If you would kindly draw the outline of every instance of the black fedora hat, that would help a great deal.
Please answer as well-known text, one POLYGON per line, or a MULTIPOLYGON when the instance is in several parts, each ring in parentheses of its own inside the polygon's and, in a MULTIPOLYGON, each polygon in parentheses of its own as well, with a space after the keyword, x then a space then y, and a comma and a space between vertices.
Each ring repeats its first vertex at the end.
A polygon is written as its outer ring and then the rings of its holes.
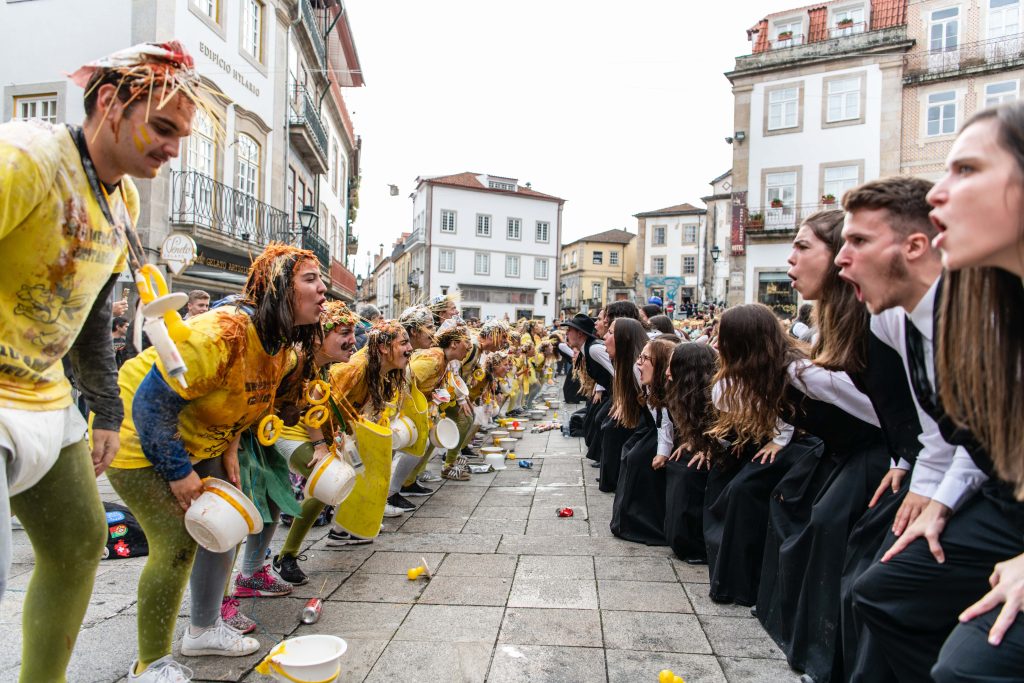
POLYGON ((595 322, 591 317, 583 313, 578 313, 571 319, 561 324, 564 327, 571 327, 583 333, 592 338, 596 338, 595 331, 595 322))

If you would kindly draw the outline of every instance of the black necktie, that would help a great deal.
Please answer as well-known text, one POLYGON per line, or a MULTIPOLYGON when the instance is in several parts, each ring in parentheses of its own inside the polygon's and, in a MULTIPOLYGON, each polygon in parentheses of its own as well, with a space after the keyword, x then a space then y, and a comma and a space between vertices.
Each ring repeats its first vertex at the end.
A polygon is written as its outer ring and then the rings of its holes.
POLYGON ((905 317, 905 335, 907 350, 907 360, 910 373, 911 384, 917 399, 923 410, 938 422, 942 412, 939 408, 935 393, 927 373, 925 343, 923 336, 910 319, 905 317))

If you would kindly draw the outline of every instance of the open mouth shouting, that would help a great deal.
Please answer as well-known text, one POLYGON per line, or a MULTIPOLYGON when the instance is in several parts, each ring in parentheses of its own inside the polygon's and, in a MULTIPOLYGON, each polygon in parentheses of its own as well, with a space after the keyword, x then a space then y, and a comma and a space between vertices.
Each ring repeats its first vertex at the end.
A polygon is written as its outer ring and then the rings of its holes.
POLYGON ((932 248, 941 249, 946 237, 947 228, 946 224, 939 219, 936 214, 936 210, 934 210, 929 213, 929 219, 938 232, 932 241, 932 248))

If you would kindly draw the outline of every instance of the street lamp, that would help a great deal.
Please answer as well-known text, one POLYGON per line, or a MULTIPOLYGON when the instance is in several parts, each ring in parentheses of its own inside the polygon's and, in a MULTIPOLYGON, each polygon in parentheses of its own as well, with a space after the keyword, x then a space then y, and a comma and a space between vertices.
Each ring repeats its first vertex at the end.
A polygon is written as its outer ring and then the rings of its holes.
POLYGON ((710 252, 713 263, 717 263, 721 255, 721 250, 717 244, 712 247, 710 252))
POLYGON ((315 233, 319 218, 313 206, 305 205, 302 209, 297 212, 299 223, 303 231, 313 230, 315 233))
POLYGON ((355 279, 356 283, 356 291, 357 299, 360 300, 362 299, 362 289, 364 281, 363 277, 361 275, 357 275, 355 279))

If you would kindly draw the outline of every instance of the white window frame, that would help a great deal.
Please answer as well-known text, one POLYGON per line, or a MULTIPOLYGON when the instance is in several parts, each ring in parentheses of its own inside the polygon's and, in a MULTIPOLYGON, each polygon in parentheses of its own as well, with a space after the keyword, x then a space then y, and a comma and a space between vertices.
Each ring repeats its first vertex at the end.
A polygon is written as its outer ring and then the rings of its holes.
POLYGON ((538 280, 547 280, 549 277, 549 260, 545 258, 536 258, 534 261, 534 278, 538 280))
POLYGON ((699 225, 682 225, 682 244, 696 244, 699 237, 699 225), (692 230, 692 239, 688 238, 692 230))
POLYGON ((861 115, 861 93, 862 79, 859 74, 851 74, 850 76, 832 79, 826 82, 827 95, 826 114, 826 123, 833 123, 859 119, 861 115), (848 88, 850 83, 854 85, 853 89, 848 88), (832 115, 835 109, 836 115, 832 115))
POLYGON ((619 250, 611 250, 609 253, 609 266, 615 266, 619 265, 619 250))
POLYGON ((455 273, 455 268, 456 250, 452 249, 445 249, 439 249, 438 268, 439 272, 444 273, 455 273))
POLYGON ((983 96, 984 100, 983 106, 986 108, 998 105, 1019 99, 1020 80, 1016 79, 994 82, 985 84, 983 96), (993 94, 989 90, 996 86, 1004 87, 1008 85, 1012 86, 1012 90, 1007 90, 993 94))
POLYGON ((953 6, 932 10, 928 16, 928 23, 927 46, 929 52, 948 52, 958 50, 960 46, 960 6, 953 6), (941 26, 941 37, 936 41, 934 28, 941 26), (949 24, 955 24, 956 31, 954 35, 950 35, 949 24), (949 14, 949 16, 935 17, 944 14, 949 14))
POLYGON ((522 239, 522 218, 507 217, 507 239, 519 241, 522 239))
POLYGON ((773 200, 778 199, 782 200, 783 208, 791 208, 795 206, 799 180, 799 173, 795 171, 766 172, 765 179, 765 207, 770 207, 773 200), (793 182, 787 182, 790 175, 793 182), (791 189, 791 192, 786 192, 787 188, 791 189))
POLYGON ((456 210, 442 209, 440 211, 440 233, 455 234, 457 230, 457 214, 456 210))
POLYGON ((475 252, 474 257, 474 275, 490 275, 490 253, 486 252, 475 252))
POLYGON ((667 225, 654 225, 652 228, 652 233, 651 240, 652 246, 663 246, 667 245, 667 225))
POLYGON ((476 236, 489 238, 492 234, 491 225, 492 227, 492 216, 488 214, 476 214, 476 236))
POLYGON ((598 301, 603 301, 602 290, 602 286, 600 282, 591 282, 591 298, 598 301))
POLYGON ((1013 36, 1020 32, 1020 0, 1010 0, 999 6, 994 8, 992 6, 994 0, 985 0, 986 26, 985 37, 989 40, 1013 36), (1015 22, 1006 21, 1006 15, 1016 13, 1015 22), (1001 20, 996 31, 996 26, 993 22, 997 17, 1001 20))
POLYGON ((242 27, 241 48, 258 62, 263 62, 263 28, 264 4, 258 0, 242 0, 242 27))
POLYGON ((217 149, 214 131, 213 123, 203 111, 197 110, 193 118, 191 133, 188 139, 188 157, 187 162, 188 170, 200 173, 216 180, 217 158, 217 149))
POLYGON ((39 120, 54 124, 58 123, 58 93, 47 93, 35 95, 15 95, 13 101, 12 120, 39 120))
POLYGON ((664 275, 666 269, 665 256, 653 256, 651 263, 651 270, 654 275, 664 275))
POLYGON ((506 255, 505 260, 505 276, 508 278, 520 278, 520 257, 517 255, 506 255))
POLYGON ((259 143, 251 136, 241 132, 236 139, 235 153, 237 164, 237 177, 236 186, 239 191, 254 198, 259 198, 261 159, 261 151, 259 143))
POLYGON ((955 90, 929 93, 925 98, 925 115, 924 119, 925 131, 925 137, 938 137, 955 134, 958 126, 959 112, 958 94, 955 90), (935 133, 931 132, 932 115, 933 110, 939 112, 935 120, 939 123, 935 133), (948 117, 949 107, 952 107, 952 117, 948 117))
POLYGON ((800 126, 800 97, 801 89, 798 83, 793 85, 770 90, 767 94, 767 105, 768 109, 767 124, 767 130, 772 131, 796 128, 800 126), (787 96, 791 91, 793 96, 787 96), (790 124, 790 115, 793 120, 790 124))
POLYGON ((822 176, 822 195, 832 195, 838 202, 846 191, 860 184, 860 166, 855 164, 843 166, 828 166, 823 169, 822 176))
POLYGON ((192 0, 193 5, 201 12, 211 20, 216 23, 219 23, 220 7, 220 0, 192 0))
POLYGON ((682 275, 695 275, 697 270, 697 262, 696 264, 697 257, 694 255, 683 255, 682 260, 682 275), (686 268, 688 263, 693 264, 691 269, 686 268))
POLYGON ((803 22, 802 18, 791 18, 786 20, 774 22, 772 32, 770 38, 773 48, 781 48, 794 46, 803 44, 804 40, 803 27, 803 22), (792 31, 792 37, 781 41, 778 36, 787 31, 792 31))
POLYGON ((862 33, 866 30, 865 9, 864 4, 852 5, 833 10, 832 17, 832 22, 830 28, 830 37, 839 37, 862 33), (848 27, 842 28, 839 27, 839 22, 845 19, 853 19, 853 25, 848 27))
POLYGON ((546 221, 536 221, 535 241, 539 243, 548 243, 550 240, 550 223, 546 221))

